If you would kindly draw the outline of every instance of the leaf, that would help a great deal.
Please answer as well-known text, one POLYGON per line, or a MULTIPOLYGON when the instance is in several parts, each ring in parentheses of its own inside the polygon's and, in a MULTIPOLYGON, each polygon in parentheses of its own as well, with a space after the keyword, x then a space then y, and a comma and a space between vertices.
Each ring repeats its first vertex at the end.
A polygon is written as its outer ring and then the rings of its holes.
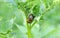
POLYGON ((2 33, 5 33, 8 30, 12 28, 12 24, 13 24, 13 22, 11 22, 11 20, 13 21, 14 20, 13 18, 14 18, 15 15, 14 15, 14 11, 16 10, 14 5, 13 5, 13 3, 8 3, 8 2, 0 2, 0 16, 1 18, 0 18, 1 20, 0 20, 0 34, 2 32, 2 33), (13 19, 13 20, 12 19, 13 19))
POLYGON ((24 12, 20 10, 19 10, 14 14, 16 15, 15 19, 15 23, 17 23, 19 25, 24 25, 24 24, 26 20, 24 12))
POLYGON ((44 20, 40 21, 39 25, 40 23, 40 27, 41 37, 44 38, 60 38, 60 36, 56 36, 60 34, 57 33, 60 33, 59 30, 60 32, 60 30, 57 29, 60 28, 60 23, 59 25, 60 21, 59 23, 60 19, 59 21, 60 17, 59 19, 60 13, 59 14, 60 10, 59 12, 60 8, 60 5, 58 3, 56 7, 56 4, 55 7, 54 7, 49 11, 45 14, 43 18, 46 18, 44 20))

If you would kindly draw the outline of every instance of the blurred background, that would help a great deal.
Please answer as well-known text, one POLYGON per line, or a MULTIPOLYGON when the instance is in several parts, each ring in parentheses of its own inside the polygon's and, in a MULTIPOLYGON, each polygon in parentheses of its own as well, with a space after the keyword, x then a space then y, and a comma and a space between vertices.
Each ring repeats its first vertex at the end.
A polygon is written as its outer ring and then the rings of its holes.
POLYGON ((31 12, 35 17, 35 18, 32 23, 31 25, 34 25, 32 29, 31 30, 32 36, 31 34, 32 37, 30 38, 60 38, 60 0, 0 0, 0 38, 28 38, 27 33, 27 25, 26 27, 27 23, 26 25, 26 19, 31 12), (35 22, 35 23, 34 24, 34 22, 35 22))

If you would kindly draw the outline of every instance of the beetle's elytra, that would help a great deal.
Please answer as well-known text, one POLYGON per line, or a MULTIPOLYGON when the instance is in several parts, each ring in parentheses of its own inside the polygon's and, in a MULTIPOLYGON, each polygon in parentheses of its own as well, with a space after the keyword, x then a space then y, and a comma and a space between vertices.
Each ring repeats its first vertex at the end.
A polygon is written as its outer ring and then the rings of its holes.
POLYGON ((29 14, 27 21, 27 23, 32 23, 32 21, 33 21, 35 16, 33 14, 29 14))

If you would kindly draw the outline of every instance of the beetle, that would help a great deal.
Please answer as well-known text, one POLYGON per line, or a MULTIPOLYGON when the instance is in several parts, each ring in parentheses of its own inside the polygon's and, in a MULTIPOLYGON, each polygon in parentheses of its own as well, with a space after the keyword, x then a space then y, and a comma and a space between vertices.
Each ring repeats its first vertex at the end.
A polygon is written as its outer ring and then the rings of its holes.
POLYGON ((27 23, 32 23, 33 19, 34 21, 35 16, 33 14, 29 14, 27 21, 27 23))

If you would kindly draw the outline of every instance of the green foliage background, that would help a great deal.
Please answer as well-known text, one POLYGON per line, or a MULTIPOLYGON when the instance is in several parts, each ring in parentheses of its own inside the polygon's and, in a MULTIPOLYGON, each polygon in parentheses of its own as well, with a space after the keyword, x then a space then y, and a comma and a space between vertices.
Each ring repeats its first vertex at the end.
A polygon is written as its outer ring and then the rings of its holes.
POLYGON ((27 29, 26 19, 30 13, 34 14, 35 16, 35 18, 31 24, 32 25, 31 34, 32 32, 31 36, 33 36, 30 38, 60 38, 60 0, 0 0, 0 38, 28 38, 27 29))

